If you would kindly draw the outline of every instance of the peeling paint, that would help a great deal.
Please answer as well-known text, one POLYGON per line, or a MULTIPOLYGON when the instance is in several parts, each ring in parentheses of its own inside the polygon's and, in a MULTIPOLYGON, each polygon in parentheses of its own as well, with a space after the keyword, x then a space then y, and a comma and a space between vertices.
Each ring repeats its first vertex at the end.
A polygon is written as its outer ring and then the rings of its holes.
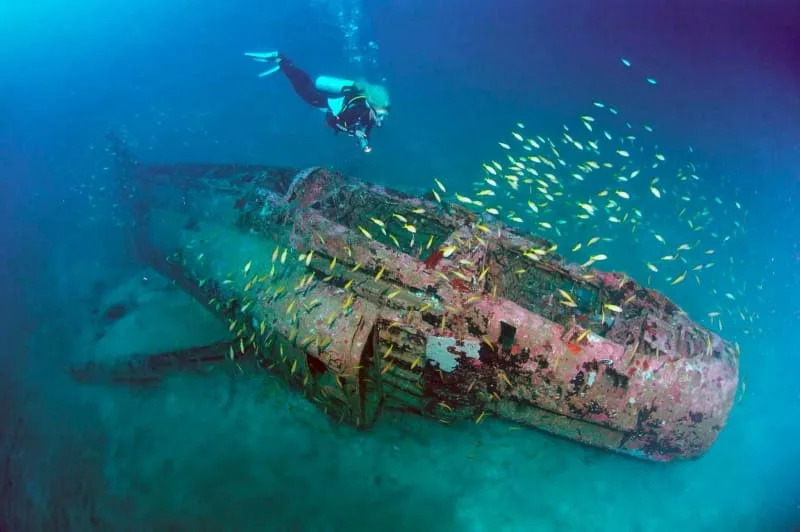
POLYGON ((425 355, 426 359, 438 365, 441 370, 449 373, 455 370, 458 365, 460 357, 462 356, 474 359, 479 359, 480 342, 469 340, 457 341, 457 339, 452 337, 438 336, 430 336, 427 341, 425 355))

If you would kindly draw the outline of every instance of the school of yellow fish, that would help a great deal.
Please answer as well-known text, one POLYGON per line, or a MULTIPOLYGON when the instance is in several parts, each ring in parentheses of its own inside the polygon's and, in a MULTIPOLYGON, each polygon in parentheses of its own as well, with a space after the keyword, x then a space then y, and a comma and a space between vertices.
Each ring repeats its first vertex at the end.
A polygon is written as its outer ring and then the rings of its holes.
MULTIPOLYGON (((472 193, 454 193, 453 199, 490 219, 496 219, 557 242, 561 256, 586 268, 617 253, 608 266, 623 271, 674 299, 683 296, 683 308, 697 309, 686 302, 701 301, 706 307, 701 322, 722 332, 727 322, 740 321, 744 335, 755 330, 757 316, 746 307, 748 285, 737 274, 737 268, 746 269, 739 253, 748 213, 740 202, 704 192, 714 186, 701 178, 699 169, 689 158, 694 151, 690 146, 684 154, 667 157, 651 139, 655 138, 653 126, 626 123, 614 107, 595 101, 591 112, 580 116, 573 124, 564 124, 554 136, 527 133, 524 123, 517 123, 508 140, 499 141, 500 153, 495 159, 483 163, 481 180, 472 183, 472 193), (683 283, 695 285, 689 293, 672 288, 683 283)), ((438 201, 446 189, 439 178, 434 181, 433 193, 438 201)))

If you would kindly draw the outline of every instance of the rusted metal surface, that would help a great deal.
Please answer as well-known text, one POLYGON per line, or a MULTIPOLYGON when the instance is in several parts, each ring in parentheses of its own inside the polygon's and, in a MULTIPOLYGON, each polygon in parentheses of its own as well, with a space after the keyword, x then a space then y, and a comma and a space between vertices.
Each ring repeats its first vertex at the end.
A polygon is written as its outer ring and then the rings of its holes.
POLYGON ((280 374, 336 419, 367 428, 385 408, 397 408, 449 422, 492 415, 589 444, 653 460, 697 457, 709 448, 726 422, 738 383, 738 353, 731 344, 697 324, 662 295, 621 274, 589 270, 564 262, 545 239, 514 231, 460 207, 373 186, 325 169, 291 170, 261 166, 215 165, 153 166, 129 164, 122 171, 122 185, 134 206, 136 244, 142 256, 226 321, 237 337, 231 357, 252 351, 259 365, 280 374))

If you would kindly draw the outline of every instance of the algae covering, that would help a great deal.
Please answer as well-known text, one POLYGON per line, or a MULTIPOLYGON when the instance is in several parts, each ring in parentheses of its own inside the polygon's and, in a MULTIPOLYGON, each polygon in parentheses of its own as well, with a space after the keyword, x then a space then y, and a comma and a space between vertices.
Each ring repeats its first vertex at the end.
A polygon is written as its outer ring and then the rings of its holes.
POLYGON ((385 408, 400 409, 449 423, 468 418, 481 423, 489 415, 554 433, 574 440, 643 458, 662 461, 699 456, 711 446, 727 420, 738 384, 738 349, 696 323, 667 298, 624 275, 564 263, 548 240, 519 232, 434 196, 417 198, 316 167, 305 170, 240 165, 140 165, 117 144, 122 195, 131 206, 133 239, 140 256, 224 320, 235 339, 205 348, 74 370, 79 376, 110 374, 121 380, 145 382, 160 372, 219 361, 243 371, 269 370, 287 380, 336 420, 368 428, 385 408))

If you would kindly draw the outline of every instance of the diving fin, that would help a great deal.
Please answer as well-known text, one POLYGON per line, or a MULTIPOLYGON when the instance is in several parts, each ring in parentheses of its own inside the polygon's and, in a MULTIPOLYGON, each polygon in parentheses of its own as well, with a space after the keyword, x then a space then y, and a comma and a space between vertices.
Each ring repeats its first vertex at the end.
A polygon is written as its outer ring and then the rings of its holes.
POLYGON ((271 52, 266 52, 262 53, 256 52, 245 52, 244 56, 245 55, 252 58, 257 61, 262 62, 266 62, 270 60, 277 60, 280 55, 278 51, 273 51, 271 52))
POLYGON ((277 65, 273 67, 272 68, 260 73, 258 77, 264 77, 274 73, 275 72, 279 70, 280 70, 280 65, 277 65))
POLYGON ((275 66, 259 74, 259 77, 264 77, 274 73, 280 69, 280 61, 283 59, 278 51, 273 51, 271 52, 245 52, 245 55, 258 62, 269 63, 275 63, 275 66))

